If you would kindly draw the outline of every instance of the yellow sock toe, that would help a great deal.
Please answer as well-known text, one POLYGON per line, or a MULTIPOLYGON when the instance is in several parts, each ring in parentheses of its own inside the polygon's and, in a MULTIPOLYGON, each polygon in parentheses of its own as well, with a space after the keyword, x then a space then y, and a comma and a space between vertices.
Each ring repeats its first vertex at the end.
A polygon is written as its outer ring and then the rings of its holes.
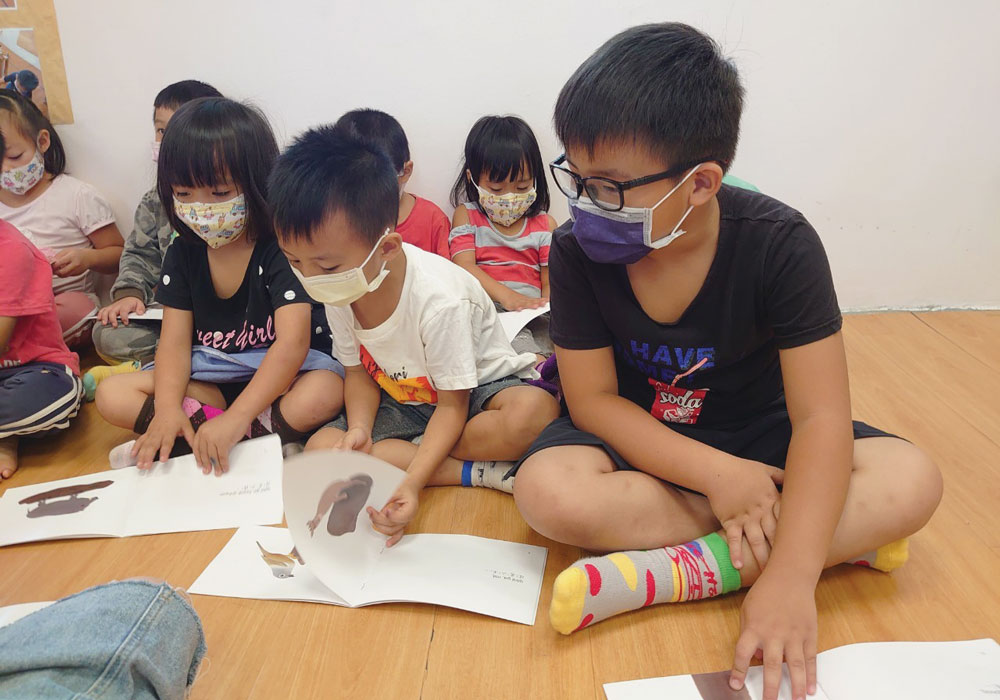
POLYGON ((559 573, 553 585, 553 594, 550 609, 550 621, 554 629, 562 634, 568 635, 577 629, 580 625, 586 598, 588 576, 578 566, 572 566, 559 573))
POLYGON ((128 373, 140 370, 140 363, 132 361, 128 361, 115 365, 109 365, 95 366, 87 372, 92 375, 96 383, 99 383, 108 377, 117 374, 128 373))
POLYGON ((908 538, 907 537, 879 548, 876 553, 876 558, 871 567, 885 572, 889 572, 899 568, 905 564, 908 559, 908 538))

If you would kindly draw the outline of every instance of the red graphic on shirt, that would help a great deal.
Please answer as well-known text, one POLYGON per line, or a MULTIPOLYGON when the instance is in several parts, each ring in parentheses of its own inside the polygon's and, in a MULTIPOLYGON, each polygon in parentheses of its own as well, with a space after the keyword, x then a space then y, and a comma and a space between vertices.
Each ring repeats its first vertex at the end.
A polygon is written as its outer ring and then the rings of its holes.
POLYGON ((392 378, 379 366, 366 348, 362 345, 360 349, 360 359, 367 372, 386 393, 400 403, 421 403, 436 404, 438 396, 427 377, 406 377, 392 378))

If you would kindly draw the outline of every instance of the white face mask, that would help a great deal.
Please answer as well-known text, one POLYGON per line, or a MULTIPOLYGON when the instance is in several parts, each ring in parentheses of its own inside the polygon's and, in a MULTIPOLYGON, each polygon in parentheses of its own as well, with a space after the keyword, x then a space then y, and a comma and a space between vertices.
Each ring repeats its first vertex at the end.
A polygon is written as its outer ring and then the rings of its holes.
POLYGON ((161 142, 154 140, 151 147, 152 161, 157 164, 161 143, 161 142))
POLYGON ((290 267, 309 296, 317 302, 335 306, 346 306, 356 301, 368 293, 377 290, 389 273, 384 261, 379 272, 371 282, 367 280, 363 268, 370 260, 384 239, 391 232, 388 227, 360 266, 346 271, 306 277, 295 266, 290 267))

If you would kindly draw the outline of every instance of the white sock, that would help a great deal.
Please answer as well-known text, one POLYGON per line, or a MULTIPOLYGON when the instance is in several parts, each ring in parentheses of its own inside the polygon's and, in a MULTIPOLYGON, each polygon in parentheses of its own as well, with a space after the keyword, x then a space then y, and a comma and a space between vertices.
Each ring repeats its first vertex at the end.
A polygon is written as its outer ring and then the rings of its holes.
POLYGON ((462 480, 462 486, 486 487, 512 494, 514 477, 503 479, 507 472, 514 466, 514 462, 504 461, 466 461, 463 463, 462 480))
POLYGON ((131 440, 115 447, 109 452, 109 462, 111 470, 136 466, 137 460, 131 453, 136 440, 131 440))

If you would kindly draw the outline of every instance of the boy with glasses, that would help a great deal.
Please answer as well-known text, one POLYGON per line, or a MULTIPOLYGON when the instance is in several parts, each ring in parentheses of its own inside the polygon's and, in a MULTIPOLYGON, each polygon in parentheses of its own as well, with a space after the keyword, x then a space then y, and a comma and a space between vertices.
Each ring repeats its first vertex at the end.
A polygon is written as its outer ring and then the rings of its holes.
POLYGON ((744 93, 736 70, 711 39, 685 24, 637 26, 614 37, 581 65, 560 92, 554 126, 567 152, 551 166, 555 181, 570 201, 571 220, 554 233, 550 257, 551 329, 569 416, 554 421, 535 442, 519 466, 514 492, 518 507, 532 528, 552 539, 611 555, 586 559, 563 571, 555 581, 549 618, 558 631, 567 634, 622 612, 660 603, 700 599, 748 587, 730 685, 740 689, 751 658, 761 650, 765 667, 765 698, 776 699, 782 660, 788 661, 794 698, 815 692, 816 584, 822 569, 848 560, 888 571, 906 560, 906 538, 927 522, 941 497, 941 476, 933 463, 913 445, 862 423, 852 423, 839 309, 827 259, 817 233, 799 212, 767 196, 721 184, 735 153, 744 93))

